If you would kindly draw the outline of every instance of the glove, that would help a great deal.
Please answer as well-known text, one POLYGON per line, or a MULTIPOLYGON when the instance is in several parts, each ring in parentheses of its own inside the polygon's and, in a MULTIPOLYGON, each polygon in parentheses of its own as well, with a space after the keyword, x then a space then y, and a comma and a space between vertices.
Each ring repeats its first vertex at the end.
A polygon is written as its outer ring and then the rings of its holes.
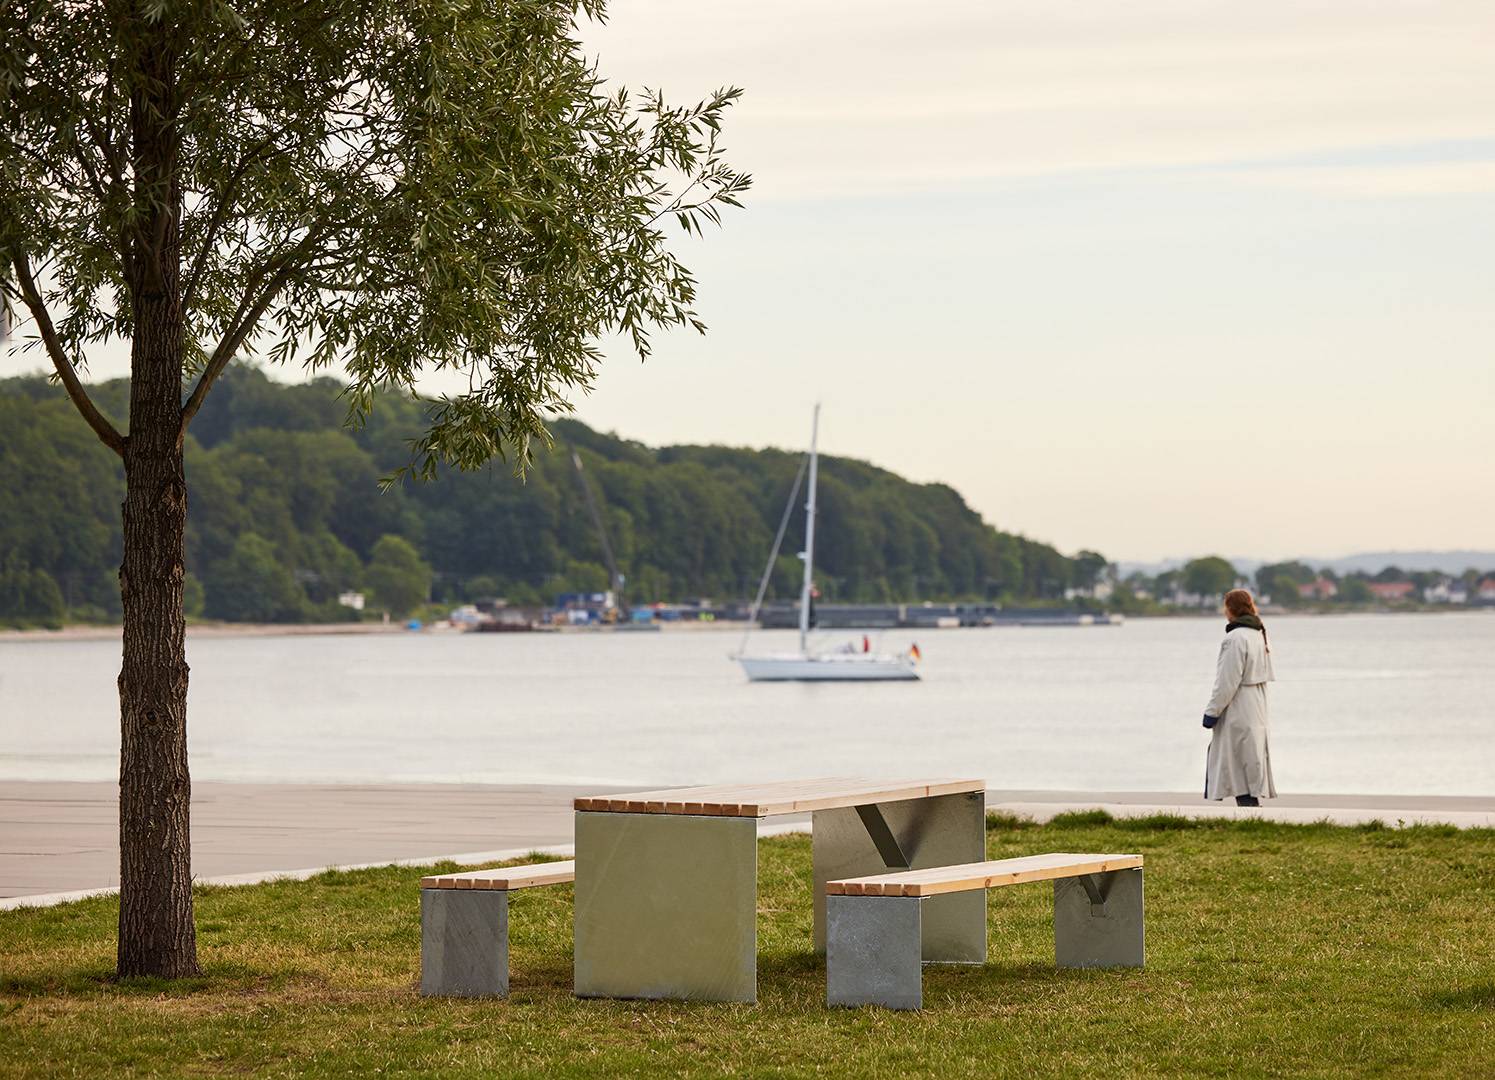
POLYGON ((1205 714, 1203 717, 1203 727, 1207 729, 1212 729, 1217 723, 1219 718, 1205 714))

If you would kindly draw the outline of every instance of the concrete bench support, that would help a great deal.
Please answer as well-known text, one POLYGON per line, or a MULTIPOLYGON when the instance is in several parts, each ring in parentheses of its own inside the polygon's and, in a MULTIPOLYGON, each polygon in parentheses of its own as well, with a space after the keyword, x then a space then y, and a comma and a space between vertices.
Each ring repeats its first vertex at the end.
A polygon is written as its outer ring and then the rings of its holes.
POLYGON ((1142 967, 1144 962, 1143 870, 1138 856, 1076 856, 1058 854, 972 864, 830 882, 827 897, 827 1003, 831 1006, 879 1005, 893 1010, 922 1008, 922 963, 928 963, 924 904, 959 893, 983 897, 986 888, 1040 880, 1053 880, 1055 955, 1058 967, 1083 968, 1142 967), (1121 861, 1124 868, 1108 870, 1121 861))
POLYGON ((421 889, 421 992, 422 996, 503 997, 509 992, 508 890, 421 889))
POLYGON ((882 1005, 891 1009, 915 1010, 922 1008, 922 897, 826 896, 827 968, 827 1004, 833 1006, 882 1005))
POLYGON ((575 875, 574 861, 524 865, 489 870, 428 876, 421 880, 421 991, 422 996, 504 997, 509 989, 508 915, 510 891, 573 882, 575 875))
POLYGON ((1059 967, 1082 968, 1143 967, 1145 944, 1142 867, 1054 881, 1054 929, 1056 962, 1059 967), (1090 884, 1100 896, 1098 904, 1087 889, 1090 884))

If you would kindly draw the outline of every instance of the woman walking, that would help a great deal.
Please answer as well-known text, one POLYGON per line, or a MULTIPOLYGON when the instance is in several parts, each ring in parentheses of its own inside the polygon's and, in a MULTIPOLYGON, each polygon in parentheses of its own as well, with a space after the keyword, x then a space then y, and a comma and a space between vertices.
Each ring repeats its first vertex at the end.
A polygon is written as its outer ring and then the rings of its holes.
POLYGON ((1214 801, 1234 797, 1239 806, 1260 806, 1260 799, 1275 797, 1268 743, 1268 700, 1266 684, 1274 679, 1268 638, 1250 592, 1237 588, 1224 596, 1225 612, 1229 620, 1219 653, 1214 690, 1204 713, 1203 726, 1213 731, 1207 757, 1205 797, 1214 801))

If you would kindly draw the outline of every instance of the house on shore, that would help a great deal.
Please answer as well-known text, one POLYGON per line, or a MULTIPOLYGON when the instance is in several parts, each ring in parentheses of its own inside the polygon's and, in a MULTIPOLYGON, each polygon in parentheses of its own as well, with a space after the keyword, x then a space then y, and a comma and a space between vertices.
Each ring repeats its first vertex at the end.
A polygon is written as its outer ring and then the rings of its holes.
POLYGON ((1427 586, 1423 591, 1423 601, 1430 604, 1451 604, 1462 605, 1467 604, 1470 598, 1469 588, 1459 579, 1443 578, 1427 586))
POLYGON ((1318 577, 1314 581, 1296 585, 1299 598, 1303 600, 1331 600, 1338 595, 1338 586, 1332 581, 1323 577, 1318 577))
POLYGON ((1385 603, 1402 603, 1412 599, 1416 588, 1415 583, 1408 581, 1395 581, 1393 582, 1368 582, 1367 586, 1373 597, 1378 600, 1385 603))

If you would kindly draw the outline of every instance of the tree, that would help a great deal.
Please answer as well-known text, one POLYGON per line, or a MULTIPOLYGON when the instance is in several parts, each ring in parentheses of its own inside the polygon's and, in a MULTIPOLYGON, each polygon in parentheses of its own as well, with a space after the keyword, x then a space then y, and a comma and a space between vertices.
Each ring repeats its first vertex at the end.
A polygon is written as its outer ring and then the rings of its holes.
POLYGON ((1203 596, 1220 595, 1234 587, 1237 577, 1236 569, 1226 560, 1216 555, 1192 560, 1184 566, 1182 572, 1183 587, 1187 592, 1203 596))
POLYGON ((603 0, 456 3, 451 0, 248 0, 234 5, 168 0, 15 0, 0 10, 0 295, 30 329, 85 423, 124 463, 122 607, 119 974, 176 976, 197 972, 190 875, 182 547, 188 501, 183 449, 188 428, 231 359, 251 343, 272 360, 347 371, 348 420, 365 420, 380 386, 412 386, 423 371, 449 368, 467 375, 470 389, 428 402, 425 427, 402 470, 430 477, 442 459, 470 468, 498 455, 523 469, 534 441, 548 438, 543 419, 596 377, 599 338, 617 331, 644 357, 653 327, 701 325, 693 309, 696 282, 672 253, 660 223, 673 219, 696 233, 749 185, 718 154, 720 120, 739 92, 727 89, 684 109, 605 89, 577 42, 577 18, 603 16, 603 0), (85 346, 115 338, 130 342, 129 429, 93 399, 83 381, 85 346))
POLYGON ((1297 594, 1296 586, 1312 582, 1318 576, 1312 568, 1298 560, 1279 563, 1265 564, 1256 570, 1255 579, 1258 590, 1263 593, 1279 599, 1285 599, 1290 589, 1294 599, 1297 594))
POLYGON ((431 567, 422 560, 416 550, 409 542, 398 536, 386 535, 376 543, 365 577, 372 590, 375 602, 396 617, 405 615, 426 601, 429 595, 432 576, 431 567))
POLYGON ((19 626, 35 625, 50 628, 61 628, 64 611, 63 599, 55 580, 44 570, 31 568, 13 554, 8 554, 0 565, 0 613, 6 614, 19 626))
POLYGON ((251 531, 239 537, 227 559, 215 568, 212 590, 206 596, 206 613, 213 618, 235 621, 260 622, 294 621, 300 618, 305 597, 290 573, 278 559, 275 546, 251 531))
POLYGON ((1108 560, 1101 554, 1086 550, 1074 555, 1073 562, 1072 584, 1083 589, 1093 589, 1097 583, 1101 581, 1109 566, 1108 560))
POLYGON ((1286 577, 1276 577, 1271 588, 1261 590, 1264 594, 1270 596, 1277 605, 1290 605, 1298 602, 1301 598, 1299 587, 1290 579, 1286 577))

